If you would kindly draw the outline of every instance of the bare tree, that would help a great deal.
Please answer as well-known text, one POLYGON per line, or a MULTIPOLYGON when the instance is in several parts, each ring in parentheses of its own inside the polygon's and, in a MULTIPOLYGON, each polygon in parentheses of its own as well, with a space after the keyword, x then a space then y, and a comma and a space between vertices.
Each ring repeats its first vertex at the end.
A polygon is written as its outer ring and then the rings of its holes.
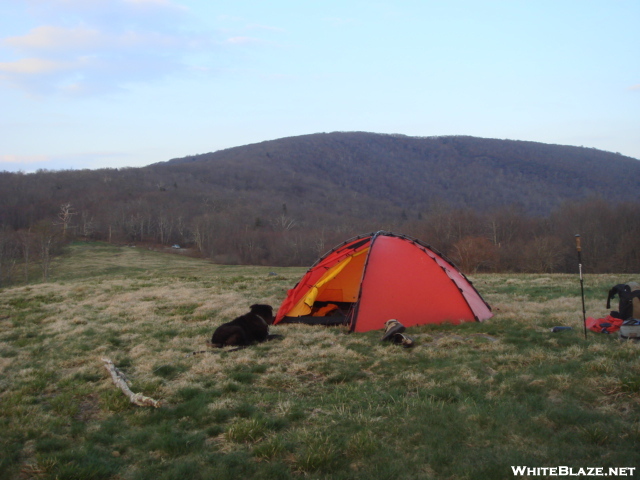
POLYGON ((315 240, 315 251, 318 257, 326 252, 325 226, 324 228, 323 226, 319 233, 317 233, 315 240))
POLYGON ((51 264, 52 260, 53 250, 58 233, 54 229, 52 225, 46 222, 44 222, 35 227, 35 240, 39 255, 43 281, 47 282, 49 278, 51 264))
POLYGON ((62 222, 63 229, 62 232, 63 239, 66 239, 68 229, 70 225, 73 216, 77 215, 77 213, 72 211, 73 208, 71 203, 67 203, 60 206, 60 210, 58 214, 58 217, 62 222))
POLYGON ((86 210, 81 211, 81 233, 84 238, 90 238, 95 233, 96 229, 96 225, 93 216, 86 210))
POLYGON ((0 229, 0 286, 9 281, 11 277, 11 273, 15 265, 17 257, 16 245, 12 235, 8 228, 4 227, 0 229))
POLYGON ((29 269, 31 256, 31 252, 33 245, 33 236, 30 228, 28 229, 17 232, 17 237, 20 248, 22 253, 23 263, 23 267, 24 279, 25 283, 29 283, 29 269))
POLYGON ((284 212, 272 222, 273 227, 278 230, 287 231, 293 229, 296 224, 296 220, 293 219, 284 212))
POLYGON ((496 265, 498 256, 496 247, 491 241, 484 237, 473 237, 469 236, 461 239, 454 244, 452 248, 453 254, 452 258, 458 265, 461 270, 466 273, 475 273, 481 269, 493 269, 496 265))
POLYGON ((539 273, 553 273, 561 263, 563 255, 563 246, 561 240, 556 237, 549 235, 534 236, 525 246, 523 256, 526 268, 529 271, 539 273))
POLYGON ((157 219, 156 223, 157 227, 158 236, 157 238, 161 244, 167 244, 171 237, 173 230, 173 219, 167 214, 161 214, 157 219))
POLYGON ((191 235, 190 239, 195 243, 200 253, 205 253, 206 249, 206 246, 209 242, 209 227, 210 221, 207 215, 205 215, 195 219, 192 223, 190 231, 191 231, 191 235))

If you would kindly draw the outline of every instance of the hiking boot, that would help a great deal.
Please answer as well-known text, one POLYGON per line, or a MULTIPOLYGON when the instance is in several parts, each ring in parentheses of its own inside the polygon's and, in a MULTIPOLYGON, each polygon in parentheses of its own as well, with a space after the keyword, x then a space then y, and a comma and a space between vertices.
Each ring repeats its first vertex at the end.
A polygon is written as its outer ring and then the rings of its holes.
POLYGON ((405 331, 406 327, 396 320, 394 319, 389 319, 385 324, 384 334, 381 340, 384 341, 390 341, 395 334, 401 333, 405 331))
POLYGON ((396 344, 401 345, 405 348, 409 348, 413 346, 414 342, 413 338, 412 338, 401 333, 396 333, 393 337, 393 342, 396 344))

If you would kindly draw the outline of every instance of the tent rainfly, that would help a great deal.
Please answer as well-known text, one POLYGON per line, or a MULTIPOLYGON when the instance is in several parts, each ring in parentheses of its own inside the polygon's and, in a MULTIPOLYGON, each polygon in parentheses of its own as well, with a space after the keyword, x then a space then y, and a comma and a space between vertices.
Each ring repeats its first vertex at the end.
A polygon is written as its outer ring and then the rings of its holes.
POLYGON ((484 321, 492 316, 491 309, 463 273, 432 248, 416 239, 403 235, 382 231, 349 239, 320 258, 306 273, 294 288, 289 291, 276 316, 274 323, 303 323, 333 325, 343 324, 349 325, 350 331, 362 332, 384 328, 384 323, 390 319, 396 319, 406 327, 427 324, 438 324, 447 322, 457 324, 468 321, 484 321))

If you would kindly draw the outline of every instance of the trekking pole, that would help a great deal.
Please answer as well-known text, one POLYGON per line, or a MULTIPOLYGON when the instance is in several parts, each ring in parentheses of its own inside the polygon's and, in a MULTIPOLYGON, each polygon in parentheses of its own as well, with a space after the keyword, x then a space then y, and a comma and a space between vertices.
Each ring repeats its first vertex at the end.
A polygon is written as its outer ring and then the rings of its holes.
POLYGON ((582 268, 581 251, 581 243, 580 234, 575 234, 576 241, 576 245, 578 257, 578 261, 580 282, 581 289, 582 307, 583 317, 584 335, 586 341, 587 338, 586 313, 585 308, 585 304, 583 278, 582 268))

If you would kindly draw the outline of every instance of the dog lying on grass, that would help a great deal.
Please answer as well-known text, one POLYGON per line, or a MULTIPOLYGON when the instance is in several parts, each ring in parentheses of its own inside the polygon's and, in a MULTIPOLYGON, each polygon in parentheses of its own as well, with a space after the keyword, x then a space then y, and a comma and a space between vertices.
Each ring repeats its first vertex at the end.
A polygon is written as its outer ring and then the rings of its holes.
POLYGON ((274 322, 273 309, 270 305, 260 304, 255 304, 250 306, 250 312, 238 317, 231 321, 220 325, 214 332, 211 339, 210 345, 217 348, 221 348, 227 346, 245 346, 259 342, 263 342, 273 337, 269 335, 269 326, 274 322))

